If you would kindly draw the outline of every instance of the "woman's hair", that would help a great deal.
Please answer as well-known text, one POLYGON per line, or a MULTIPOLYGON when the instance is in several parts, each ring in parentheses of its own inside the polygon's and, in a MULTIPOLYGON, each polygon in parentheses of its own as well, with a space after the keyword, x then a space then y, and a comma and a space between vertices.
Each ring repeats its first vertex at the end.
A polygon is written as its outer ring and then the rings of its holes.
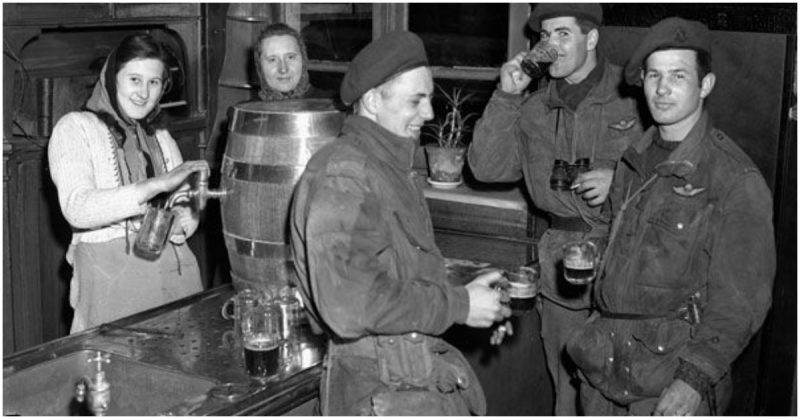
POLYGON ((136 34, 124 38, 112 54, 109 60, 106 76, 106 80, 107 86, 114 86, 115 91, 116 75, 125 64, 135 59, 156 59, 161 61, 164 66, 164 73, 162 76, 163 85, 162 94, 166 94, 171 86, 171 74, 169 70, 170 64, 174 61, 174 57, 163 44, 147 34, 136 34))
POLYGON ((307 55, 305 42, 302 36, 298 31, 283 23, 275 23, 269 25, 262 30, 255 42, 254 47, 254 55, 257 64, 260 59, 262 51, 262 41, 267 38, 274 36, 282 36, 286 35, 294 37, 297 41, 303 58, 303 63, 307 62, 307 55))
MULTIPOLYGON (((111 105, 118 116, 122 117, 117 100, 116 75, 129 62, 136 59, 156 59, 162 61, 164 68, 164 73, 162 77, 162 95, 168 92, 172 84, 171 74, 169 69, 171 63, 178 64, 170 51, 160 42, 148 34, 138 34, 128 36, 122 40, 118 46, 111 52, 106 63, 105 78, 105 85, 111 105)), ((142 125, 148 134, 152 135, 154 129, 151 124, 159 112, 158 106, 142 121, 142 125)), ((109 115, 104 112, 99 112, 98 116, 111 128, 112 132, 121 130, 116 121, 109 115)))

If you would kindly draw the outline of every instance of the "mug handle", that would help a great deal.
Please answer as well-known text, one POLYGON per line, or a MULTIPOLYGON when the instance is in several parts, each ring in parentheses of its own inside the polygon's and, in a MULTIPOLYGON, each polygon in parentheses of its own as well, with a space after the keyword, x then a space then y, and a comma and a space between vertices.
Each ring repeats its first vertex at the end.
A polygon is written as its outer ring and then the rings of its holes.
POLYGON ((235 318, 234 312, 235 308, 233 306, 235 303, 235 297, 231 297, 222 304, 221 311, 221 317, 227 320, 231 320, 235 318))

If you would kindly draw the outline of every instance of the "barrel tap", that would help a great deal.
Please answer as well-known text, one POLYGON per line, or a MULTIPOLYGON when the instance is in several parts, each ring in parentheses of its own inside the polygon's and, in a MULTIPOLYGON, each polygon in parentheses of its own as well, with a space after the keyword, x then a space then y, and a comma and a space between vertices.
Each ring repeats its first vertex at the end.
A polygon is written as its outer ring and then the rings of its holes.
POLYGON ((208 185, 209 171, 200 171, 195 189, 180 190, 171 195, 167 203, 166 208, 170 208, 182 197, 190 198, 195 198, 197 203, 197 210, 200 211, 204 209, 209 198, 216 198, 220 199, 226 195, 228 191, 222 190, 209 190, 208 185))
POLYGON ((110 383, 107 381, 105 372, 103 369, 103 363, 110 363, 110 354, 103 355, 101 351, 97 351, 95 357, 88 359, 87 362, 95 364, 94 379, 84 376, 80 378, 76 386, 76 400, 80 403, 87 402, 88 409, 96 416, 104 416, 108 410, 110 403, 110 383))

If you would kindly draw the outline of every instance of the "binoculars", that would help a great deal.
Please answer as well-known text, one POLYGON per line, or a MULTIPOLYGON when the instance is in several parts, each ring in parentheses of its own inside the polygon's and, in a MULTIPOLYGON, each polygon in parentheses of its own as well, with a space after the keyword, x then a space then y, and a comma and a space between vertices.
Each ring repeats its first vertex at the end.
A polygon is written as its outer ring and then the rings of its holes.
POLYGON ((551 190, 562 191, 570 190, 571 185, 574 183, 576 177, 580 174, 586 172, 590 169, 590 158, 583 158, 577 160, 571 164, 563 160, 557 159, 554 162, 550 180, 550 184, 551 190))

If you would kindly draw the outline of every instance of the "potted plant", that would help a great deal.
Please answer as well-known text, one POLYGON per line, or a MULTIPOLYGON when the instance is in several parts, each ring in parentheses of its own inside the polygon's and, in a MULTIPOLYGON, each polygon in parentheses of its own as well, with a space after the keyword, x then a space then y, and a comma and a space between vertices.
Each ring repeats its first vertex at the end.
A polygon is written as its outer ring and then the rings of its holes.
POLYGON ((437 87, 447 100, 447 112, 444 117, 436 122, 426 124, 425 136, 434 138, 436 142, 425 145, 428 162, 429 174, 429 182, 432 186, 442 188, 454 188, 462 182, 462 173, 466 148, 466 136, 471 130, 468 121, 475 114, 463 115, 460 108, 473 94, 463 95, 462 89, 456 88, 449 94, 437 84, 437 87))

